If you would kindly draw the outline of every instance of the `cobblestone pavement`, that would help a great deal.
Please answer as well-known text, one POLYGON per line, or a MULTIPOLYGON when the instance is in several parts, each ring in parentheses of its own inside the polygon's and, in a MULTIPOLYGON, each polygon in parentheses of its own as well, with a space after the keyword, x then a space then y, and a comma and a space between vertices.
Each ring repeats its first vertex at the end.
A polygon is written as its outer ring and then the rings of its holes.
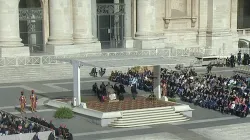
MULTIPOLYGON (((66 80, 43 81, 35 82, 29 82, 6 84, 0 84, 0 109, 7 111, 20 116, 20 112, 14 107, 18 105, 18 99, 22 90, 23 90, 26 96, 29 96, 31 90, 33 89, 37 92, 39 100, 38 112, 36 113, 27 112, 25 116, 30 117, 36 115, 41 117, 47 120, 51 120, 58 126, 65 123, 73 134, 75 140, 118 140, 116 139, 125 140, 143 140, 164 140, 211 140, 227 140, 247 138, 250 136, 248 132, 250 126, 249 124, 250 118, 241 119, 234 116, 227 115, 223 115, 215 111, 204 109, 191 105, 190 106, 195 109, 191 121, 174 124, 168 124, 131 128, 119 128, 121 129, 107 127, 103 128, 90 122, 82 116, 78 115, 69 120, 64 120, 56 119, 53 117, 55 109, 43 105, 43 102, 50 98, 61 97, 68 97, 72 96, 72 79, 66 80)), ((99 84, 103 81, 107 83, 107 78, 103 77, 104 78, 87 78, 81 79, 81 86, 82 94, 86 95, 91 94, 91 87, 95 81, 99 84)), ((226 68, 214 68, 213 72, 220 75, 229 76, 233 74, 232 69, 226 68)), ((199 73, 204 72, 206 68, 198 68, 195 70, 199 73)), ((150 93, 140 92, 138 94, 147 96, 150 93)))

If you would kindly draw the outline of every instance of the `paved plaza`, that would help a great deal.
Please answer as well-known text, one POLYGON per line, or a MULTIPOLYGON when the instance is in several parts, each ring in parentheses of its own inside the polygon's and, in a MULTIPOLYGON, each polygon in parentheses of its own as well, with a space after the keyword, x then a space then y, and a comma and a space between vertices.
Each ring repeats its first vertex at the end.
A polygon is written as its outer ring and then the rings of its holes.
MULTIPOLYGON (((65 123, 73 134, 75 140, 128 140, 132 139, 141 140, 203 140, 230 140, 233 138, 238 140, 243 138, 245 139, 250 138, 248 130, 250 130, 249 117, 242 119, 234 116, 219 114, 221 113, 215 111, 201 108, 190 104, 191 108, 195 109, 193 113, 193 117, 190 121, 172 124, 167 124, 130 128, 121 128, 101 127, 90 122, 81 115, 75 115, 75 117, 69 120, 60 120, 53 117, 56 108, 50 108, 42 104, 48 100, 48 99, 62 97, 71 97, 72 95, 73 83, 71 79, 66 80, 43 81, 35 82, 29 82, 6 84, 0 84, 0 109, 10 112, 16 115, 22 115, 14 108, 19 104, 18 99, 22 90, 25 94, 28 97, 32 89, 36 91, 38 96, 38 112, 35 113, 27 112, 26 116, 30 117, 36 115, 49 121, 51 120, 58 126, 65 123)), ((85 78, 81 79, 81 86, 82 94, 86 96, 94 94, 91 91, 92 86, 96 81, 99 85, 102 82, 108 83, 106 76, 102 78, 85 78)), ((232 69, 226 68, 214 68, 213 72, 220 75, 229 76, 233 74, 232 69)), ((195 70, 199 73, 205 72, 206 69, 202 68, 198 68, 195 70)), ((147 97, 149 93, 147 93, 140 91, 139 94, 147 97)))

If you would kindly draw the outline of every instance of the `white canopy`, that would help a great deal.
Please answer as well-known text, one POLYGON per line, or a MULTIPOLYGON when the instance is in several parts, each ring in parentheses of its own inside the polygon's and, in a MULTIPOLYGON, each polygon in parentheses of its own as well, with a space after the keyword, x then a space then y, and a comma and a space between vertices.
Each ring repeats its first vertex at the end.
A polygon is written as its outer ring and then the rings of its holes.
POLYGON ((161 98, 160 85, 160 65, 173 64, 173 65, 177 63, 178 63, 178 61, 174 59, 162 57, 147 57, 137 56, 133 58, 130 57, 132 56, 120 56, 117 58, 119 56, 110 57, 103 57, 102 55, 102 57, 78 59, 59 59, 59 61, 68 62, 72 64, 73 68, 73 83, 74 81, 73 89, 74 97, 73 102, 74 106, 78 106, 81 104, 80 81, 80 67, 84 66, 99 67, 105 68, 110 67, 114 67, 135 66, 154 66, 154 72, 157 76, 155 77, 158 77, 154 79, 154 90, 157 95, 158 98, 161 98))

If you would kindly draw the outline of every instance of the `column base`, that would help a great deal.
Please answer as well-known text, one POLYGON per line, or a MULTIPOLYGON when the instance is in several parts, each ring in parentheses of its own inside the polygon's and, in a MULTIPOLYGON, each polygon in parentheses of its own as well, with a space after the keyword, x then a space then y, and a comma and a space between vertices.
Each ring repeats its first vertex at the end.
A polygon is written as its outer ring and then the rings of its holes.
POLYGON ((30 56, 30 52, 29 47, 25 46, 23 47, 1 47, 0 50, 0 57, 25 57, 30 56))
POLYGON ((67 45, 47 45, 46 47, 46 51, 48 54, 55 55, 64 55, 77 54, 87 52, 100 52, 101 50, 101 43, 99 42, 92 42, 94 43, 84 44, 67 45))
POLYGON ((48 42, 47 44, 50 45, 72 45, 73 43, 73 38, 69 38, 71 39, 64 37, 66 38, 62 38, 58 39, 53 37, 49 37, 48 42))
POLYGON ((74 40, 74 44, 88 44, 93 43, 97 41, 99 41, 95 38, 82 38, 78 37, 80 38, 75 37, 74 40))
POLYGON ((132 49, 134 46, 134 40, 132 39, 125 39, 124 43, 125 41, 125 45, 124 45, 126 49, 132 49))
POLYGON ((164 39, 159 39, 155 40, 134 40, 134 48, 143 49, 158 49, 165 48, 165 46, 164 39))
POLYGON ((23 47, 24 45, 24 44, 20 42, 23 41, 19 38, 9 38, 5 39, 3 40, 5 41, 1 40, 0 41, 0 47, 6 48, 11 47, 23 47))

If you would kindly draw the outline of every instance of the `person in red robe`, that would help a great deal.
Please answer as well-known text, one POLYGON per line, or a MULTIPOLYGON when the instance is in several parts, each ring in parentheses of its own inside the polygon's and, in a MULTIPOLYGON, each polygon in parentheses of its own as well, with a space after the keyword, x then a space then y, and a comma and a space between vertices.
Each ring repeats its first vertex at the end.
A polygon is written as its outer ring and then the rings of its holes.
POLYGON ((37 98, 35 94, 34 95, 34 90, 32 90, 31 93, 30 97, 31 105, 31 110, 32 112, 36 112, 37 100, 37 98))
POLYGON ((21 113, 25 113, 26 99, 23 92, 22 90, 21 95, 19 99, 20 105, 20 109, 21 113))

